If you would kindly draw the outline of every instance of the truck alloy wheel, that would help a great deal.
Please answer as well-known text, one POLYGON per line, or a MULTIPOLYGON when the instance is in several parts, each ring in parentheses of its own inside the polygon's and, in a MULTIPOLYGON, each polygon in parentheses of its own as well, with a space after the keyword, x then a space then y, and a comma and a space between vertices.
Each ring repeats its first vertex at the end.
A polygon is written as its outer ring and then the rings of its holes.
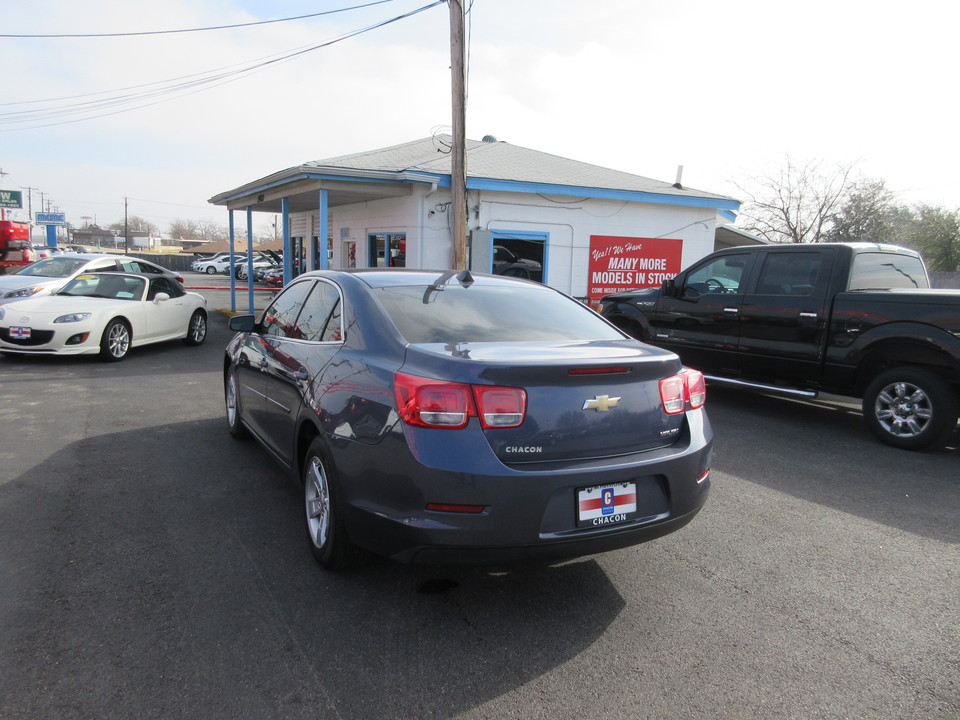
POLYGON ((944 443, 955 427, 957 419, 957 400, 954 388, 929 370, 908 367, 889 370, 878 375, 868 386, 863 399, 863 411, 865 420, 870 430, 884 443, 901 449, 918 450, 944 443))

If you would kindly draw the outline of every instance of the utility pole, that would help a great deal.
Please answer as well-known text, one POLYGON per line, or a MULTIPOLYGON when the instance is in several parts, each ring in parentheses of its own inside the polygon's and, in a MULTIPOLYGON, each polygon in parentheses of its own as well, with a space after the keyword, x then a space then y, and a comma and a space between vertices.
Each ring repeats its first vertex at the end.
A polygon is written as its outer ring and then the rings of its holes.
POLYGON ((125 237, 124 246, 124 254, 127 255, 129 251, 129 242, 128 219, 128 198, 124 195, 124 239, 125 237))
POLYGON ((465 106, 466 102, 465 91, 466 85, 465 62, 464 15, 462 0, 448 0, 450 16, 452 116, 453 141, 451 151, 451 233, 453 270, 463 270, 467 268, 466 245, 466 226, 467 222, 466 191, 467 173, 465 151, 465 106))

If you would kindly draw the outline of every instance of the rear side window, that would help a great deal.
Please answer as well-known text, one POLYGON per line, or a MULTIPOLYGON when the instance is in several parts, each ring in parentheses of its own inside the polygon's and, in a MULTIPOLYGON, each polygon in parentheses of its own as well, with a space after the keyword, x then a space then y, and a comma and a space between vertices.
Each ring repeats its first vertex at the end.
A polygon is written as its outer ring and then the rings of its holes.
POLYGON ((303 339, 312 341, 327 342, 337 342, 343 339, 341 324, 341 304, 339 292, 333 285, 322 281, 317 283, 307 298, 297 321, 297 326, 303 339))
POLYGON ((297 325, 297 318, 309 293, 313 286, 313 282, 301 282, 293 284, 280 294, 272 304, 265 310, 257 330, 260 334, 299 339, 303 338, 303 333, 297 325))
POLYGON ((764 261, 757 286, 757 294, 804 296, 812 294, 820 275, 822 264, 822 254, 817 252, 787 252, 785 253, 769 253, 764 261))
POLYGON ((571 341, 622 340, 623 336, 579 302, 547 288, 534 286, 499 287, 474 284, 469 287, 452 284, 439 288, 428 286, 385 287, 377 290, 377 297, 404 338, 411 343, 507 342, 567 340, 571 341))
POLYGON ((862 290, 903 288, 916 289, 930 287, 922 261, 918 257, 889 253, 857 253, 854 258, 848 290, 862 290))

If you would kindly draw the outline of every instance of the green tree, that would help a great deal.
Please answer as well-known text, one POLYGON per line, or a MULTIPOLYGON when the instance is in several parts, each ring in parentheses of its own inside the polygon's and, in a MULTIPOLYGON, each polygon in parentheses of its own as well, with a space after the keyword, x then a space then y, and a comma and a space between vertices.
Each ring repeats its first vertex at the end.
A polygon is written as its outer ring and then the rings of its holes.
POLYGON ((875 242, 895 244, 904 244, 907 233, 913 222, 913 213, 909 208, 896 202, 894 194, 887 189, 883 180, 868 179, 854 182, 843 204, 833 216, 830 230, 825 239, 832 242, 875 242))
POLYGON ((960 268, 960 211, 951 211, 939 206, 919 205, 914 212, 914 218, 903 244, 907 244, 920 252, 930 271, 956 272, 960 268))

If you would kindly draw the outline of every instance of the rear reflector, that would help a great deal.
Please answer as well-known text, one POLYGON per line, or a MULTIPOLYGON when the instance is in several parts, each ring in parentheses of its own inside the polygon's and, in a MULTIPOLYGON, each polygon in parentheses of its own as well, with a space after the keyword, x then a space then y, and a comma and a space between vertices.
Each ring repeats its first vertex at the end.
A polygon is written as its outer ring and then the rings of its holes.
POLYGON ((425 508, 429 511, 468 514, 479 514, 483 512, 486 506, 481 505, 469 505, 441 503, 428 503, 425 508))

